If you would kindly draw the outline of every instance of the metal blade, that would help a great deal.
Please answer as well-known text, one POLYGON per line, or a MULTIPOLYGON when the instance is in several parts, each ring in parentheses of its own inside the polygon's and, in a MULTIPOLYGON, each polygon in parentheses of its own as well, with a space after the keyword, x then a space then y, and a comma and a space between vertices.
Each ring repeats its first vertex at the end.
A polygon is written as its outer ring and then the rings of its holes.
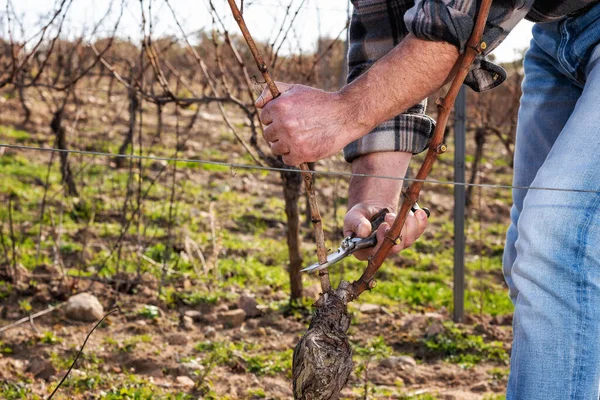
POLYGON ((336 252, 332 253, 327 256, 327 262, 323 264, 315 263, 301 270, 301 272, 309 272, 318 271, 328 267, 346 257, 350 254, 347 250, 340 246, 336 252))

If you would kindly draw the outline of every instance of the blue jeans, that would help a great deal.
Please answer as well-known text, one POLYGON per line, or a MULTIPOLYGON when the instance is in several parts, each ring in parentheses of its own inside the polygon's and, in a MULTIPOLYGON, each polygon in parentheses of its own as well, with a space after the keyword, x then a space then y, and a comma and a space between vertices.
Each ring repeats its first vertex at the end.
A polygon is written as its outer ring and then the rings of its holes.
MULTIPOLYGON (((511 217, 503 263, 504 273, 515 308, 513 327, 514 333, 507 398, 529 400, 598 399, 600 382, 600 193, 514 189, 511 217)), ((516 139, 514 185, 600 191, 600 44, 600 4, 581 16, 533 26, 533 41, 524 59, 525 74, 516 139)))

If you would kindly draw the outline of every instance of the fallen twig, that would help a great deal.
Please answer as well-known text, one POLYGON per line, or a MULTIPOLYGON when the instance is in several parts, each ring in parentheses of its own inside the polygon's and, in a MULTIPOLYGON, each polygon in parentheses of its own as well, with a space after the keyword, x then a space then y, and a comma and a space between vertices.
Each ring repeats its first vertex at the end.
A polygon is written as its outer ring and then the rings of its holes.
POLYGON ((30 315, 12 323, 1 328, 0 329, 0 333, 4 332, 19 325, 24 323, 29 322, 33 325, 33 319, 42 316, 60 308, 66 304, 66 301, 55 306, 51 306, 47 309, 30 315))

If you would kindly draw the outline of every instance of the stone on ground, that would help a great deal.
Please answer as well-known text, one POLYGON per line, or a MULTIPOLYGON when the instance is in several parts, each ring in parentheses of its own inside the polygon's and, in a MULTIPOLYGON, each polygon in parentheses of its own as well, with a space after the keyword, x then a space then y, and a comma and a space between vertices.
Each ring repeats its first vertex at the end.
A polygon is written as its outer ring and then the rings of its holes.
POLYGON ((243 294, 238 300, 237 304, 239 309, 243 310, 248 318, 252 318, 257 317, 261 315, 261 311, 257 307, 258 305, 254 297, 248 296, 243 294))
POLYGON ((235 309, 233 310, 225 311, 218 314, 219 322, 221 322, 225 328, 235 328, 241 326, 244 321, 246 317, 245 311, 241 309, 235 309))
POLYGON ((65 310, 65 315, 70 319, 75 321, 92 322, 99 320, 104 316, 104 311, 103 307, 97 298, 93 295, 89 293, 80 293, 69 298, 65 310))

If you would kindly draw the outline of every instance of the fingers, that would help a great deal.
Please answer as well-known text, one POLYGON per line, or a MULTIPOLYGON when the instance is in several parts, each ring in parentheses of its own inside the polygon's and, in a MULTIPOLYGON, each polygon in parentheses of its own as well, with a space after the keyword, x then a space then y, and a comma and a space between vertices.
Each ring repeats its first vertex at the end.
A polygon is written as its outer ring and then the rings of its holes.
POLYGON ((427 214, 422 210, 417 210, 413 215, 409 215, 403 231, 403 244, 404 248, 411 246, 423 233, 427 227, 428 221, 427 214))
MULTIPOLYGON (((265 128, 263 132, 264 136, 268 143, 272 151, 275 155, 279 155, 284 156, 290 153, 290 149, 288 144, 278 138, 276 133, 277 129, 276 124, 271 124, 265 128)), ((287 164, 290 165, 296 165, 294 164, 287 164)), ((283 161, 287 163, 285 159, 283 161)))
MULTIPOLYGON (((371 232, 372 226, 370 220, 371 217, 379 211, 379 208, 360 203, 353 207, 346 215, 344 219, 344 237, 354 233, 359 237, 363 238, 368 236, 371 232)), ((354 253, 355 258, 365 261, 372 253, 372 249, 366 249, 354 253)))
MULTIPOLYGON (((422 210, 417 210, 416 213, 409 212, 402 230, 401 233, 401 243, 392 247, 389 253, 391 255, 396 254, 403 249, 410 246, 419 238, 426 228, 427 224, 427 214, 422 210)), ((377 232, 378 244, 375 248, 374 251, 378 250, 385 237, 386 232, 390 229, 393 222, 386 218, 386 222, 380 226, 377 232)))
MULTIPOLYGON (((273 117, 269 108, 263 109, 272 99, 273 101, 273 97, 268 87, 269 86, 265 86, 260 96, 255 102, 255 107, 262 109, 259 116, 260 120, 263 125, 268 126, 273 123, 273 117)), ((291 89, 295 85, 279 82, 275 82, 280 92, 283 93, 291 89)), ((271 140, 267 138, 268 141, 274 141, 276 140, 271 140)))
POLYGON ((271 124, 266 127, 263 131, 263 135, 264 139, 268 142, 275 142, 279 140, 277 133, 277 130, 275 126, 271 124))
POLYGON ((272 152, 276 155, 280 155, 284 156, 290 153, 290 150, 288 146, 280 141, 277 141, 270 144, 272 152))
POLYGON ((268 126, 271 124, 272 124, 273 120, 272 116, 268 109, 264 109, 260 112, 259 117, 260 120, 263 125, 268 126))
MULTIPOLYGON (((428 221, 426 213, 422 210, 417 210, 414 214, 410 212, 406 220, 401 233, 401 243, 393 246, 390 250, 388 254, 393 255, 410 246, 422 235, 427 226, 428 221)), ((396 214, 392 213, 388 213, 384 221, 379 227, 377 231, 377 245, 372 249, 367 249, 354 253, 355 257, 360 260, 366 260, 377 251, 384 241, 386 233, 390 229, 396 218, 396 214)), ((363 218, 368 224, 369 231, 365 236, 359 235, 360 237, 364 237, 370 233, 370 224, 366 216, 353 208, 347 215, 344 222, 344 235, 358 231, 351 228, 358 223, 357 220, 363 218)))
MULTIPOLYGON (((268 85, 264 87, 264 88, 261 94, 255 102, 255 106, 258 108, 262 108, 269 102, 273 99, 273 96, 269 89, 268 85)), ((286 92, 295 85, 281 82, 276 82, 276 85, 280 93, 286 92)), ((267 124, 264 122, 263 120, 263 124, 267 124)), ((262 114, 261 119, 262 121, 262 114)))

